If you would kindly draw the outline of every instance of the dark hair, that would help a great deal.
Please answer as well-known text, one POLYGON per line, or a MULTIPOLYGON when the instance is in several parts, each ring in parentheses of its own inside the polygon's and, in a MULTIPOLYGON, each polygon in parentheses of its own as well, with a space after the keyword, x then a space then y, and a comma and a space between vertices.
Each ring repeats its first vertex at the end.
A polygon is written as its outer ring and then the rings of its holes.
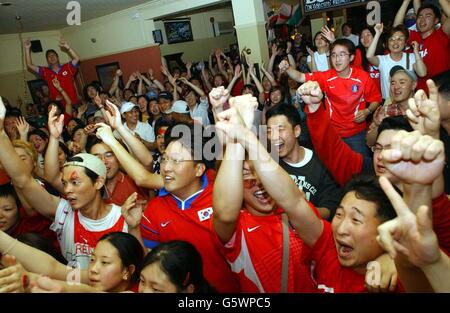
POLYGON ((11 197, 15 200, 15 202, 18 210, 21 206, 22 206, 18 196, 14 188, 11 184, 7 183, 8 184, 0 185, 0 198, 4 198, 11 197))
POLYGON ((66 156, 66 160, 69 156, 70 157, 71 154, 68 148, 65 143, 64 143, 60 141, 59 142, 59 148, 61 148, 66 156))
POLYGON ((86 152, 91 154, 91 149, 92 151, 93 146, 103 143, 103 141, 97 137, 95 136, 89 136, 87 140, 85 148, 86 152))
POLYGON ((85 125, 84 121, 82 121, 82 120, 78 118, 72 117, 69 121, 68 123, 72 122, 70 121, 75 121, 77 125, 79 125, 83 126, 84 129, 85 125))
POLYGON ((166 131, 164 141, 166 147, 168 147, 171 142, 178 141, 190 152, 193 159, 194 159, 194 163, 202 163, 208 168, 214 168, 214 158, 211 160, 207 160, 205 156, 204 149, 206 143, 210 140, 216 140, 215 136, 208 136, 204 135, 204 129, 202 125, 196 124, 190 124, 181 122, 171 126, 171 127, 166 131))
POLYGON ((135 92, 133 89, 129 88, 125 88, 123 91, 123 94, 124 96, 126 91, 129 91, 133 94, 127 99, 124 98, 125 101, 129 101, 129 98, 131 98, 131 96, 134 96, 135 92))
POLYGON ((438 92, 443 96, 444 96, 447 101, 450 100, 450 70, 448 70, 433 77, 432 78, 438 88, 438 92))
MULTIPOLYGON (((277 86, 272 86, 269 92, 269 95, 276 91, 280 91, 281 95, 281 103, 284 103, 286 100, 286 91, 285 84, 281 84, 277 86)), ((269 99, 269 100, 271 104, 270 96, 269 99)), ((285 82, 286 84, 287 80, 287 78, 285 82)))
POLYGON ((201 255, 193 245, 184 241, 177 240, 160 244, 151 250, 144 259, 141 268, 143 269, 151 264, 158 263, 162 271, 167 275, 169 279, 177 288, 177 292, 181 292, 191 284, 194 286, 194 293, 214 293, 216 292, 205 279, 203 275, 203 268, 201 255))
POLYGON ((407 117, 403 116, 390 116, 383 119, 378 128, 378 137, 383 131, 388 130, 404 130, 410 132, 414 131, 408 121, 407 117))
POLYGON ((35 129, 31 131, 28 134, 28 142, 30 139, 31 135, 36 135, 40 137, 45 140, 49 139, 48 138, 48 135, 43 131, 39 129, 35 129))
MULTIPOLYGON (((359 39, 359 45, 355 48, 360 50, 361 54, 362 62, 362 67, 364 70, 368 72, 371 65, 371 64, 368 60, 366 54, 367 50, 366 49, 361 43, 361 39, 359 39)), ((382 40, 378 40, 375 52, 375 55, 382 55, 384 54, 382 40)), ((371 33, 374 38, 375 34, 375 29, 371 26, 366 26, 361 29, 361 35, 364 30, 368 30, 371 33)))
POLYGON ((333 51, 334 47, 339 45, 342 46, 346 47, 350 55, 355 55, 356 51, 355 45, 354 44, 351 40, 343 38, 340 38, 336 40, 330 45, 330 52, 333 51))
POLYGON ((23 243, 40 250, 46 253, 54 258, 58 261, 63 264, 67 264, 67 261, 55 247, 50 239, 38 233, 28 232, 30 233, 23 233, 17 236, 17 240, 23 243))
POLYGON ((272 117, 280 115, 285 116, 293 128, 301 123, 301 120, 299 112, 291 105, 281 103, 273 107, 268 110, 267 111, 265 115, 267 123, 271 117, 272 117))
POLYGON ((259 97, 259 92, 255 85, 251 84, 245 84, 242 88, 240 93, 242 94, 245 88, 246 89, 250 89, 252 91, 252 95, 257 98, 259 97))
POLYGON ((393 219, 397 216, 395 210, 392 205, 390 201, 380 186, 378 178, 374 176, 370 175, 356 175, 344 186, 342 194, 343 199, 348 192, 354 192, 357 199, 365 200, 372 202, 376 205, 377 215, 382 222, 393 219))
POLYGON ((341 30, 343 30, 345 26, 347 26, 352 29, 353 28, 349 22, 345 22, 341 27, 341 30))
POLYGON ((158 133, 160 129, 160 128, 165 127, 171 128, 172 127, 176 124, 176 122, 172 120, 161 119, 159 122, 155 123, 154 134, 155 132, 155 137, 157 137, 158 133))
POLYGON ((385 38, 385 46, 387 50, 388 48, 388 44, 389 38, 391 38, 394 34, 396 32, 401 32, 405 37, 405 43, 406 43, 409 37, 409 32, 407 28, 402 24, 400 25, 398 25, 390 29, 387 36, 385 38))
POLYGON ((108 91, 103 91, 105 90, 99 92, 99 96, 102 95, 106 95, 108 98, 111 97, 111 96, 108 91))
POLYGON ((135 266, 135 270, 131 277, 131 282, 138 282, 140 273, 140 266, 142 262, 144 256, 144 252, 142 247, 139 241, 132 235, 127 233, 121 232, 112 232, 102 236, 99 241, 107 241, 113 245, 117 250, 124 267, 135 266))
POLYGON ((62 115, 65 111, 65 110, 61 102, 56 100, 52 100, 46 103, 47 110, 50 105, 55 105, 60 111, 62 115))
POLYGON ((86 85, 83 89, 83 94, 86 101, 91 101, 91 99, 88 94, 88 88, 90 87, 94 88, 97 92, 98 93, 100 93, 101 89, 99 85, 96 84, 91 82, 90 84, 86 85))
POLYGON ((7 110, 5 116, 5 120, 7 117, 11 117, 18 118, 22 116, 21 112, 15 109, 16 108, 12 108, 7 110))
POLYGON ((433 12, 436 18, 441 19, 441 11, 434 5, 430 3, 428 3, 423 5, 418 9, 417 14, 418 17, 422 10, 427 9, 431 9, 433 12))
POLYGON ((47 50, 45 54, 47 60, 49 54, 52 53, 54 53, 59 59, 59 56, 57 52, 53 49, 48 49, 50 50, 47 50))
POLYGON ((84 127, 82 125, 78 125, 74 127, 72 131, 71 139, 72 141, 76 132, 77 131, 81 129, 84 131, 84 127))

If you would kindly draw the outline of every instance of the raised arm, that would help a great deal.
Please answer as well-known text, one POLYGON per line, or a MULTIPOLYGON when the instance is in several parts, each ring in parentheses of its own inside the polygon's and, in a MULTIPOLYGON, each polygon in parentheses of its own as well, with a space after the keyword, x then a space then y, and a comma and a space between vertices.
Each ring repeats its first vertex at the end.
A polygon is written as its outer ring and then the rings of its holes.
POLYGON ((110 126, 118 132, 130 151, 137 159, 146 169, 150 170, 152 169, 153 159, 152 155, 144 144, 126 128, 124 126, 121 121, 120 113, 118 109, 114 104, 107 100, 106 104, 107 108, 107 111, 105 111, 105 118, 110 126))
POLYGON ((448 0, 439 0, 439 2, 441 6, 442 11, 443 11, 447 18, 446 18, 445 22, 443 22, 441 27, 442 27, 443 32, 449 36, 450 36, 450 1, 448 0))
MULTIPOLYGON (((395 17, 393 25, 393 27, 395 27, 404 23, 404 19, 409 5, 411 1, 412 0, 403 0, 403 2, 396 14, 395 17)), ((418 8, 414 7, 416 13, 418 8)), ((416 3, 416 1, 414 1, 414 6, 416 3)), ((420 8, 420 3, 419 6, 420 8)))
POLYGON ((206 95, 204 91, 200 88, 199 88, 193 84, 187 79, 183 77, 180 77, 178 80, 180 81, 191 88, 193 90, 199 95, 201 99, 205 99, 206 97, 206 95))
POLYGON ((18 240, 11 237, 2 231, 0 231, 0 254, 8 254, 12 255, 22 264, 25 269, 34 273, 42 274, 54 279, 65 281, 70 277, 70 272, 79 270, 81 275, 81 282, 88 283, 87 272, 85 271, 81 271, 79 269, 73 269, 70 267, 60 263, 51 256, 46 253, 18 241, 18 240))
POLYGON ((234 86, 237 81, 242 75, 242 73, 240 65, 236 65, 234 72, 234 75, 232 79, 228 85, 227 88, 227 89, 230 94, 234 86))
POLYGON ((376 24, 374 28, 375 30, 375 35, 368 49, 367 48, 366 56, 369 62, 378 67, 380 62, 378 56, 375 55, 376 48, 384 27, 382 23, 380 24, 376 24))
POLYGON ((72 116, 72 111, 73 111, 72 107, 72 103, 71 99, 65 91, 61 86, 56 76, 55 77, 52 81, 52 83, 54 86, 63 97, 65 104, 65 113, 71 116, 72 116))
POLYGON ((155 78, 154 79, 154 74, 153 69, 149 68, 148 73, 150 81, 156 85, 160 91, 165 91, 165 88, 160 81, 155 78))
POLYGON ((245 151, 241 145, 229 142, 226 146, 225 154, 216 177, 214 185, 213 198, 213 221, 214 229, 220 239, 224 244, 228 242, 234 234, 236 226, 243 200, 243 162, 245 151))
POLYGON ((34 65, 33 63, 32 63, 30 50, 31 46, 31 42, 28 40, 24 42, 24 48, 25 60, 27 67, 31 70, 36 73, 39 73, 39 67, 34 65))
POLYGON ((60 200, 59 198, 51 195, 32 177, 25 165, 15 151, 4 129, 4 121, 6 109, 0 96, 0 160, 9 177, 10 176, 15 187, 21 190, 29 204, 40 213, 48 218, 53 219, 60 200))
POLYGON ((265 66, 261 66, 260 68, 263 73, 268 79, 270 82, 272 87, 276 86, 278 85, 273 76, 273 75, 270 74, 264 67, 265 66))
POLYGON ((279 65, 280 71, 281 73, 286 72, 290 78, 298 82, 303 83, 304 83, 306 79, 305 74, 298 71, 291 67, 289 63, 285 60, 282 60, 279 65))
MULTIPOLYGON (((244 102, 233 106, 241 108, 239 113, 235 113, 234 107, 219 114, 219 121, 215 126, 220 130, 226 133, 230 140, 237 140, 246 150, 260 180, 266 190, 272 198, 287 214, 291 223, 296 229, 299 235, 307 245, 313 246, 323 231, 323 224, 321 220, 311 208, 301 192, 292 179, 273 159, 262 144, 259 141, 255 134, 252 132, 241 123, 236 123, 240 119, 235 115, 244 116, 250 113, 253 114, 257 104, 256 98, 249 98, 245 104, 244 102)), ((246 117, 241 117, 246 121, 246 117)))
POLYGON ((76 51, 70 47, 67 41, 61 40, 60 39, 59 45, 61 48, 65 48, 66 50, 69 54, 72 60, 72 65, 76 66, 79 63, 80 59, 80 58, 76 51))
POLYGON ((290 65, 294 68, 296 68, 297 65, 295 60, 291 53, 292 45, 292 44, 289 40, 287 43, 287 47, 286 51, 290 65))
POLYGON ((419 51, 419 44, 415 41, 413 41, 412 44, 415 57, 415 62, 413 65, 414 70, 420 78, 421 77, 425 77, 427 74, 427 68, 419 51))
POLYGON ((130 176, 136 183, 139 186, 151 189, 160 189, 163 185, 163 181, 161 176, 150 172, 138 161, 129 154, 125 149, 115 138, 110 127, 106 124, 100 123, 96 133, 97 137, 101 139, 104 143, 108 145, 114 153, 121 165, 130 176))
POLYGON ((48 125, 50 136, 45 155, 44 162, 44 176, 45 180, 61 193, 63 193, 63 185, 61 179, 61 175, 59 167, 55 165, 58 164, 58 156, 59 142, 63 130, 64 122, 64 116, 56 116, 56 107, 53 105, 49 113, 48 121, 48 125))
POLYGON ((311 72, 313 72, 317 71, 317 68, 314 56, 314 52, 310 47, 306 47, 307 51, 311 60, 311 61, 308 65, 310 69, 311 72))
MULTIPOLYGON (((264 89, 261 83, 255 73, 254 63, 247 57, 247 64, 249 65, 248 72, 251 78, 255 84, 259 93, 262 94, 264 93, 264 89)), ((247 82, 250 83, 250 82, 251 81, 247 82)))
POLYGON ((271 73, 273 76, 273 68, 276 56, 279 54, 279 50, 276 44, 274 42, 271 47, 271 52, 272 52, 270 57, 268 65, 267 72, 271 73))
POLYGON ((124 74, 123 73, 120 69, 118 69, 115 74, 112 84, 109 90, 109 94, 111 95, 115 95, 114 94, 118 88, 119 84, 120 77, 124 74))
POLYGON ((213 89, 211 84, 206 74, 205 66, 203 65, 201 69, 201 75, 204 86, 206 87, 208 91, 211 91, 213 89))

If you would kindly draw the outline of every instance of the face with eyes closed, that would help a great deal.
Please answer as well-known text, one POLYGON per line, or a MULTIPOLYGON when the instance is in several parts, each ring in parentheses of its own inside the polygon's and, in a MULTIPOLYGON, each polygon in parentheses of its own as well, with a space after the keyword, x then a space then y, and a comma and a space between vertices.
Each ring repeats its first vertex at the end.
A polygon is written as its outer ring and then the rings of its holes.
POLYGON ((176 285, 171 282, 169 276, 162 270, 159 262, 155 262, 148 265, 142 269, 140 276, 139 293, 174 293, 178 292, 176 285))
POLYGON ((275 203, 263 186, 251 164, 246 160, 243 165, 243 182, 244 190, 243 195, 245 208, 252 214, 258 216, 271 214, 275 207, 275 203))
POLYGON ((80 166, 69 165, 64 167, 63 171, 62 180, 64 192, 67 200, 70 204, 73 209, 80 209, 84 208, 90 204, 95 198, 97 194, 103 186, 105 181, 104 177, 98 177, 94 183, 85 173, 85 168, 80 166))
POLYGON ((377 216, 377 205, 370 201, 359 199, 354 191, 350 191, 344 196, 340 204, 332 221, 332 226, 333 236, 335 243, 340 264, 345 267, 349 267, 358 272, 365 273, 367 263, 374 260, 385 251, 381 248, 376 240, 378 234, 377 227, 381 224, 381 220, 377 216))

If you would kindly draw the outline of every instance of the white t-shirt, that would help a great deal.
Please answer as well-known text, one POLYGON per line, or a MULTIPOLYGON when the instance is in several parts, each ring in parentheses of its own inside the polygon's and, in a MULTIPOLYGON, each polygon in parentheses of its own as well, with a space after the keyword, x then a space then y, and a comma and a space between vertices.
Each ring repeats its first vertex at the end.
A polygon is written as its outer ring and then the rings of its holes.
MULTIPOLYGON (((407 53, 403 53, 401 61, 393 61, 389 54, 385 55, 377 55, 379 60, 379 64, 378 68, 380 73, 380 80, 382 96, 383 99, 387 99, 390 98, 390 71, 395 65, 399 65, 406 69, 407 61, 407 53)), ((409 66, 408 70, 414 71, 413 64, 416 62, 414 53, 409 53, 409 66)))
MULTIPOLYGON (((66 199, 61 199, 55 214, 55 219, 53 223, 50 227, 56 234, 61 248, 61 252, 71 266, 76 266, 82 269, 87 269, 89 264, 91 254, 96 244, 89 238, 83 238, 83 234, 91 232, 95 233, 107 231, 112 228, 120 226, 122 216, 120 207, 113 204, 111 210, 106 216, 101 219, 95 220, 90 219, 82 215, 78 210, 74 210, 66 199), (85 242, 77 242, 76 237, 81 237, 85 242)), ((110 231, 119 231, 128 232, 128 225, 124 222, 120 230, 113 229, 110 231)))
POLYGON ((348 37, 344 36, 340 37, 342 38, 350 40, 354 43, 354 44, 356 48, 359 44, 359 38, 358 36, 354 34, 350 34, 348 37))
POLYGON ((200 103, 195 106, 193 110, 190 111, 190 114, 191 118, 200 122, 201 122, 204 127, 210 125, 210 123, 208 115, 208 110, 209 104, 207 96, 204 100, 200 99, 200 103))
MULTIPOLYGON (((149 123, 143 123, 139 121, 138 121, 135 129, 133 130, 129 129, 126 123, 126 122, 123 124, 126 129, 130 131, 133 135, 136 133, 140 136, 139 137, 148 142, 154 142, 155 140, 155 136, 154 131, 152 127, 149 123)), ((117 139, 121 138, 120 134, 116 131, 114 131, 114 135, 117 139)))
MULTIPOLYGON (((329 67, 327 53, 319 54, 316 50, 314 53, 314 59, 316 64, 317 70, 317 71, 322 72, 329 70, 329 67)), ((311 57, 309 54, 307 58, 307 63, 310 64, 311 64, 311 57)))

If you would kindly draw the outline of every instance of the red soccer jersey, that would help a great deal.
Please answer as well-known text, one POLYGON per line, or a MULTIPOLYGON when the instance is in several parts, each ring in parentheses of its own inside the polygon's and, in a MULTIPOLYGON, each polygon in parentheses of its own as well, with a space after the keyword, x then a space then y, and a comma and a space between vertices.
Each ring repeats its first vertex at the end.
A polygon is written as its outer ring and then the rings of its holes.
MULTIPOLYGON (((259 216, 251 215, 247 210, 242 209, 236 226, 235 233, 232 238, 227 244, 223 245, 213 229, 214 240, 226 257, 237 280, 239 281, 242 292, 255 293, 262 292, 277 293, 281 290, 283 238, 282 231, 281 210, 276 214, 268 216, 259 216)), ((290 232, 288 280, 288 292, 316 292, 317 288, 311 277, 311 272, 309 263, 303 262, 301 258, 303 243, 296 233, 289 226, 290 232)))
POLYGON ((48 87, 49 87, 50 97, 53 100, 60 100, 64 103, 63 97, 53 85, 52 81, 56 76, 60 84, 61 88, 67 93, 71 100, 73 104, 78 103, 77 95, 74 83, 74 77, 77 71, 77 66, 72 65, 72 62, 69 62, 59 66, 58 72, 56 72, 50 68, 46 67, 39 67, 39 71, 38 73, 42 79, 46 80, 48 87))
MULTIPOLYGON (((368 71, 369 75, 374 81, 379 90, 381 90, 379 69, 375 66, 369 63, 369 67, 368 71)), ((362 53, 360 49, 356 49, 355 57, 353 62, 351 63, 352 67, 364 70, 362 62, 362 53)))
POLYGON ((147 200, 148 197, 144 189, 137 186, 133 180, 129 176, 120 172, 116 175, 119 175, 118 180, 113 191, 111 192, 107 191, 108 197, 105 201, 105 203, 109 204, 113 203, 120 206, 124 203, 129 196, 135 192, 139 193, 138 194, 137 200, 147 200))
POLYGON ((202 257, 203 263, 203 269, 205 277, 210 284, 220 292, 238 292, 239 288, 225 259, 215 245, 211 238, 212 234, 209 225, 209 220, 212 216, 212 196, 213 184, 208 182, 207 175, 202 175, 202 189, 184 201, 182 201, 169 193, 163 188, 160 192, 159 196, 149 201, 141 222, 141 233, 146 247, 153 248, 162 242, 167 242, 173 240, 184 240, 194 245, 202 257))
POLYGON ((408 41, 410 44, 414 41, 418 42, 420 54, 427 68, 427 76, 419 79, 417 89, 423 89, 427 92, 426 80, 431 78, 436 75, 450 69, 450 39, 448 35, 443 32, 442 27, 441 27, 423 40, 419 32, 415 31, 410 31, 409 39, 408 41))
POLYGON ((325 99, 331 118, 332 124, 335 128, 341 137, 349 137, 359 133, 366 129, 366 122, 360 123, 356 123, 353 121, 357 113, 366 108, 366 102, 377 102, 381 103, 382 100, 380 92, 367 72, 357 68, 351 68, 351 72, 348 78, 340 78, 334 68, 324 72, 305 73, 306 81, 317 81, 325 95, 325 99))

